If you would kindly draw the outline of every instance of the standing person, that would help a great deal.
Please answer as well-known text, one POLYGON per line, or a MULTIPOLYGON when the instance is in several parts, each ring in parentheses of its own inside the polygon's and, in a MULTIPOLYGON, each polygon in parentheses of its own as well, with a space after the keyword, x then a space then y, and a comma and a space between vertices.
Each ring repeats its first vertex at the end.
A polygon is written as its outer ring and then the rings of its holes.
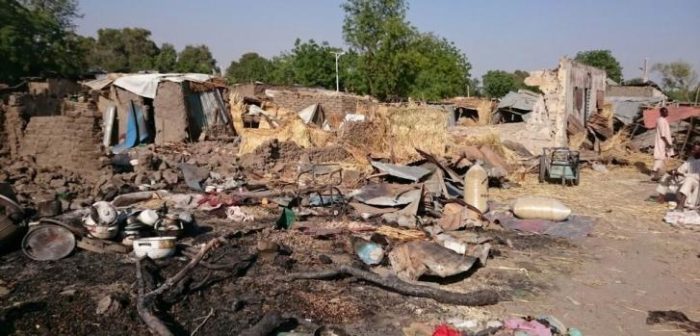
POLYGON ((670 126, 666 118, 668 117, 668 110, 665 106, 660 109, 660 116, 657 120, 656 129, 656 134, 654 152, 654 164, 652 169, 654 173, 652 180, 657 181, 661 178, 667 159, 674 155, 672 143, 673 141, 670 129, 670 126))

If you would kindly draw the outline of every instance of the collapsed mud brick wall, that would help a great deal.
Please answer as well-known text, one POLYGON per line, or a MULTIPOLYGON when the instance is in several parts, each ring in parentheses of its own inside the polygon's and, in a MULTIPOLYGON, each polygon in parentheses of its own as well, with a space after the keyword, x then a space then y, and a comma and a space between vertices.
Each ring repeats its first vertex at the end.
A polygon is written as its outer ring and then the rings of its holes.
POLYGON ((185 86, 181 83, 165 81, 158 85, 157 93, 153 103, 155 127, 156 131, 155 142, 158 146, 166 143, 183 142, 189 138, 188 131, 188 110, 185 98, 185 86))
POLYGON ((29 81, 28 88, 30 98, 25 101, 26 112, 30 116, 45 116, 60 115, 62 110, 62 106, 64 98, 80 92, 80 86, 77 82, 65 79, 48 79, 40 81, 29 81))
POLYGON ((569 117, 578 119, 582 124, 601 107, 604 100, 607 75, 603 70, 575 62, 567 58, 562 58, 557 69, 530 72, 530 76, 525 80, 525 84, 538 87, 543 93, 536 102, 526 122, 462 128, 457 127, 450 131, 454 137, 467 135, 477 137, 496 135, 502 140, 514 141, 521 144, 532 153, 536 154, 541 153, 543 147, 563 147, 568 146, 567 126, 569 117))
POLYGON ((20 147, 23 136, 23 131, 28 117, 25 105, 28 96, 24 94, 13 94, 8 97, 5 104, 3 104, 2 108, 0 124, 2 128, 2 136, 0 136, 2 143, 0 146, 0 153, 5 153, 12 158, 17 158, 20 154, 20 147))
POLYGON ((67 103, 63 116, 39 116, 31 118, 25 130, 21 145, 21 156, 34 156, 38 167, 43 168, 51 168, 59 166, 72 171, 88 175, 96 173, 100 168, 100 159, 102 155, 101 141, 102 133, 102 118, 95 106, 88 103, 67 103))
POLYGON ((339 126, 346 114, 356 113, 358 108, 357 106, 361 101, 361 97, 358 97, 339 93, 323 91, 275 91, 273 94, 273 102, 284 108, 294 111, 300 111, 313 104, 319 104, 323 110, 326 118, 331 125, 335 127, 339 126))
POLYGON ((268 89, 265 94, 273 99, 271 100, 279 106, 288 110, 298 112, 313 104, 319 104, 324 112, 326 120, 334 127, 338 127, 345 117, 346 114, 352 114, 367 110, 369 105, 375 104, 369 98, 326 90, 300 89, 290 89, 286 90, 278 89, 268 89))
POLYGON ((617 86, 611 85, 606 88, 606 97, 649 97, 660 98, 667 99, 666 95, 662 92, 654 87, 650 86, 617 86))
POLYGON ((566 58, 561 58, 558 69, 532 72, 524 82, 528 85, 538 86, 544 95, 542 104, 538 102, 532 112, 535 116, 540 115, 547 115, 544 126, 551 127, 554 146, 567 146, 567 124, 569 116, 573 116, 585 125, 587 119, 598 111, 603 105, 606 87, 607 74, 604 70, 578 63, 566 58))

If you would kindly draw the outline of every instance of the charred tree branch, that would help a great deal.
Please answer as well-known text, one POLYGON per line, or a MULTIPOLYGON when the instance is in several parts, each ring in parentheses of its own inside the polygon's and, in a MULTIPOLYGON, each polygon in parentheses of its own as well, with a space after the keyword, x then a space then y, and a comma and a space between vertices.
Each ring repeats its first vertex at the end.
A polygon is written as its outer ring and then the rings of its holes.
POLYGON ((411 284, 395 277, 385 278, 377 274, 352 267, 346 266, 340 266, 334 269, 315 272, 293 273, 288 275, 290 279, 294 280, 303 279, 326 279, 336 277, 342 275, 349 275, 394 291, 401 294, 410 296, 430 298, 442 303, 469 306, 482 306, 496 304, 499 298, 497 292, 492 290, 479 290, 468 293, 460 293, 419 285, 411 284))

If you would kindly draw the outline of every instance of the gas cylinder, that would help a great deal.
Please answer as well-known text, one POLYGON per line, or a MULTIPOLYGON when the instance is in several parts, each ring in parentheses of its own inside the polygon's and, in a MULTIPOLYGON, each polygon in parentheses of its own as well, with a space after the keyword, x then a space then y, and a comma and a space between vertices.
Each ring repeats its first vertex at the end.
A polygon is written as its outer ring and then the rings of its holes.
POLYGON ((466 172, 464 183, 464 201, 468 204, 478 209, 482 213, 486 212, 488 207, 487 203, 488 199, 488 174, 478 161, 466 172))

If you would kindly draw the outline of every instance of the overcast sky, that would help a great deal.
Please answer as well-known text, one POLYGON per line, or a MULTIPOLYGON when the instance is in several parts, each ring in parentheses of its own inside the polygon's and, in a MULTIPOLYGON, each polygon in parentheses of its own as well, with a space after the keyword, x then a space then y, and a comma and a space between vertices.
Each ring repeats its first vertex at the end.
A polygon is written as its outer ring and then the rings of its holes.
MULTIPOLYGON (((624 78, 640 77, 640 68, 646 56, 652 63, 686 60, 700 72, 700 0, 593 0, 581 1, 539 0, 518 1, 492 0, 473 1, 459 0, 411 0, 407 19, 422 32, 433 32, 454 42, 465 53, 473 67, 472 75, 479 77, 490 69, 515 70, 534 70, 555 67, 560 56, 574 56, 578 50, 610 49, 622 64, 624 78)), ((116 1, 82 0, 80 5, 84 18, 78 21, 79 34, 94 36, 99 28, 143 27, 150 30, 156 43, 171 42, 179 49, 188 44, 207 44, 212 51, 220 67, 224 69, 242 54, 253 50, 269 58, 291 48, 296 38, 326 41, 335 46, 344 46, 342 35, 343 12, 340 7, 342 0, 124 0, 116 1)))

